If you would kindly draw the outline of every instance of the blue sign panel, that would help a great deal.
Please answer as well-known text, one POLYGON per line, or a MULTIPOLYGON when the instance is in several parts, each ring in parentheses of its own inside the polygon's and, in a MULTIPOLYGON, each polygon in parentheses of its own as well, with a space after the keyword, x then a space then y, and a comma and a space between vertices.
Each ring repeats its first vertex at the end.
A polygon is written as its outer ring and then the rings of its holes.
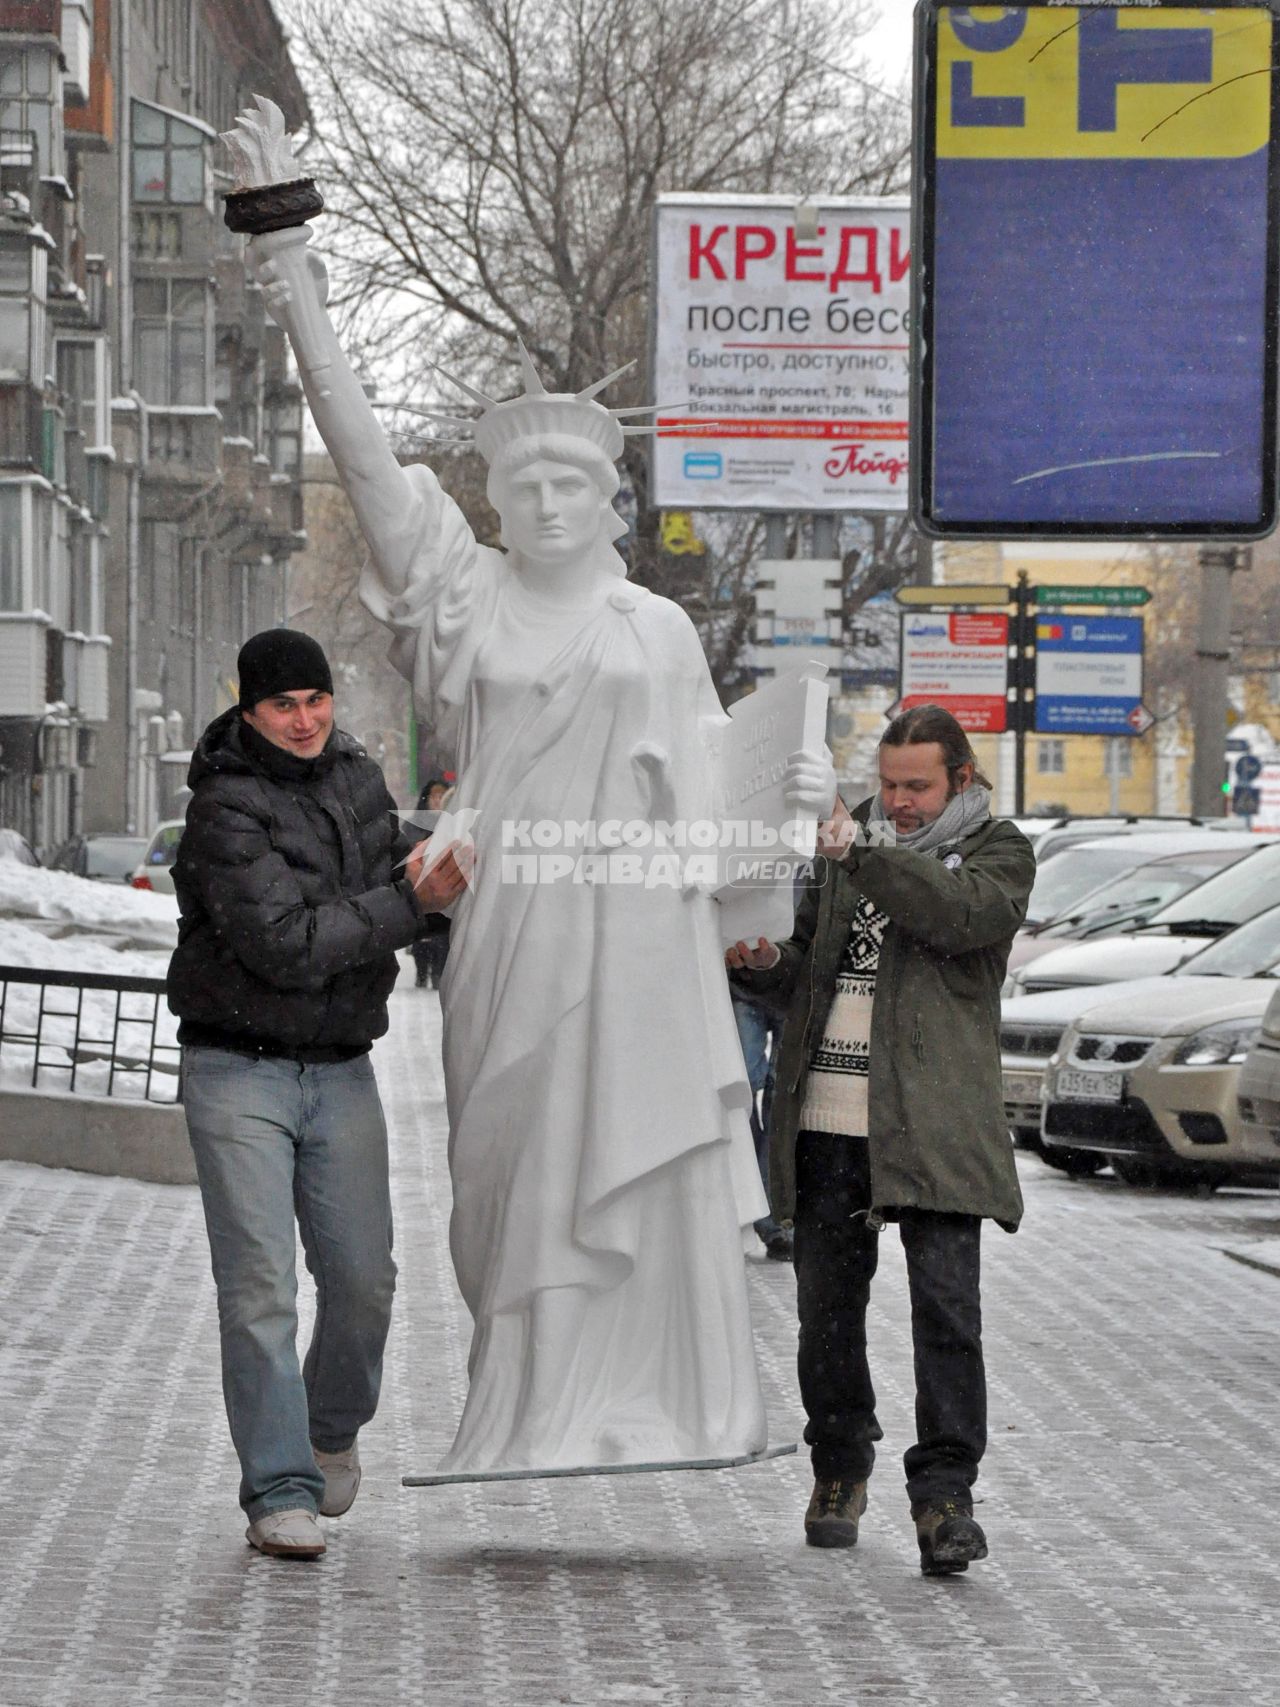
POLYGON ((1136 734, 1142 719, 1143 623, 1141 618, 1087 617, 1040 615, 1036 622, 1036 675, 1035 728, 1037 733, 1130 736, 1136 734))
POLYGON ((916 189, 916 387, 913 507, 920 526, 933 535, 1262 535, 1276 519, 1276 327, 1279 249, 1274 115, 1279 0, 1191 7, 1150 0, 1137 4, 973 6, 921 0, 917 42, 922 121, 916 189))

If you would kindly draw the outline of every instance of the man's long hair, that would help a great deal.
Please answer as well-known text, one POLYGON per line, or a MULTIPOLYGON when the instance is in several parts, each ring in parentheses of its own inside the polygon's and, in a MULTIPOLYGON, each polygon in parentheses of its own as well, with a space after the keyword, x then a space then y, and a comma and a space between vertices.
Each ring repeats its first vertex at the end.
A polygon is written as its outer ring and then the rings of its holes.
POLYGON ((956 791, 958 773, 966 765, 973 765, 973 782, 990 790, 992 785, 979 768, 967 735, 959 722, 949 711, 935 704, 923 704, 905 710, 891 720, 880 741, 880 746, 899 747, 915 744, 936 743, 941 749, 953 795, 956 791))

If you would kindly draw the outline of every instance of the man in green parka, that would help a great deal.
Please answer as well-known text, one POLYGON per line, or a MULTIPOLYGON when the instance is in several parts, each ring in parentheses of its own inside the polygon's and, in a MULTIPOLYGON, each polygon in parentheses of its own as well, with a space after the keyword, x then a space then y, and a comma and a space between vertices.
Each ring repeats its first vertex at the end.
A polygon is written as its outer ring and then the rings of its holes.
POLYGON ((804 1523, 810 1545, 847 1548, 855 1543, 880 1429, 867 1359, 865 1319, 880 1230, 896 1220, 908 1263, 915 1365, 917 1442, 905 1454, 907 1488, 925 1575, 949 1575, 986 1556, 986 1539, 973 1517, 971 1491, 986 1443, 986 1388, 981 1337, 979 1244, 983 1217, 1016 1230, 1023 1207, 1003 1105, 999 1044, 1000 992, 1012 937, 1022 922, 1036 869, 1030 844, 1013 825, 990 817, 990 794, 960 723, 941 707, 925 704, 892 720, 879 746, 879 792, 851 815, 840 800, 819 835, 820 860, 787 942, 737 943, 726 958, 738 986, 785 1014, 771 1122, 772 1208, 779 1221, 793 1220, 800 1332, 799 1378, 816 1483, 804 1523))

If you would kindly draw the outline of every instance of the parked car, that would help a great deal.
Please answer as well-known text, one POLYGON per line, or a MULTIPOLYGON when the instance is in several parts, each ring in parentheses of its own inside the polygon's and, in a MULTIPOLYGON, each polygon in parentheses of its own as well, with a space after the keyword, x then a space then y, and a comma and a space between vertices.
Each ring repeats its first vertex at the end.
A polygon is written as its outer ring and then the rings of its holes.
MULTIPOLYGON (((1173 824, 1163 831, 1148 830, 1084 837, 1046 861, 1039 858, 1037 873, 1028 906, 1024 930, 1040 928, 1057 918, 1090 893, 1152 859, 1190 847, 1208 849, 1222 847, 1221 834, 1173 824)), ((1242 849, 1252 844, 1246 833, 1237 831, 1242 840, 1242 849)))
POLYGON ((1072 1175, 1095 1173, 1107 1164, 1105 1156, 1089 1150, 1069 1153, 1063 1146, 1055 1146, 1052 1156, 1046 1152, 1041 1139, 1042 1105, 1046 1069, 1069 1025, 1090 1008, 1122 991, 1128 999, 1139 1000, 1146 991, 1164 986, 1166 977, 1133 980, 1100 992, 1095 986, 1076 986, 1038 994, 1008 998, 1002 1001, 1000 1040, 1005 1115, 1016 1146, 1038 1152, 1054 1166, 1072 1175))
POLYGON ((27 839, 17 830, 6 827, 0 827, 0 859, 23 865, 38 867, 40 862, 27 839))
MULTIPOLYGON (((1036 943, 1048 947, 1065 940, 1092 939, 1136 927, 1203 881, 1240 860, 1259 844, 1256 837, 1245 831, 1234 835, 1194 832, 1195 836, 1208 838, 1208 845, 1191 845, 1146 861, 1095 889, 1035 931, 1036 943)), ((1182 843, 1182 837, 1171 837, 1171 841, 1182 843)))
POLYGON ((168 893, 175 893, 172 872, 186 820, 178 819, 163 822, 157 826, 130 880, 132 887, 168 893))
POLYGON ((49 862, 51 869, 66 871, 91 880, 129 884, 135 870, 144 857, 148 846, 147 838, 100 832, 92 832, 71 838, 60 847, 49 862))
POLYGON ((1232 1176, 1246 1183, 1280 1185, 1280 1155, 1263 1164, 1244 1134, 1238 1106, 1239 1069, 1262 1030, 1263 1018, 1280 978, 1280 906, 1276 906, 1211 944, 1171 976, 1151 983, 1117 986, 1069 1022, 1045 1068, 1040 1141, 1047 1160, 1059 1149, 1103 1156, 1123 1180, 1135 1184, 1182 1178, 1215 1187, 1232 1176))
POLYGON ((1002 992, 1007 996, 1026 995, 1078 985, 1091 985, 1163 974, 1199 950, 1205 939, 1221 936, 1272 906, 1280 894, 1280 843, 1266 842, 1158 911, 1137 929, 1087 942, 1066 943, 1011 971, 1002 992))
MULTIPOLYGON (((1139 862, 1068 903, 1056 916, 1019 930, 1010 953, 1008 970, 1012 973, 1068 940, 1091 940, 1141 926, 1157 912, 1211 876, 1242 859, 1259 845, 1258 838, 1243 830, 1231 834, 1193 831, 1164 839, 1175 845, 1155 856, 1143 857, 1139 848, 1139 862)), ((1071 855, 1073 861, 1084 852, 1084 847, 1071 855)), ((1111 851, 1107 843, 1084 845, 1104 847, 1111 851)))
POLYGON ((1238 1098, 1244 1143, 1259 1161, 1280 1162, 1280 989, 1272 997, 1263 1019, 1261 1031, 1241 1067, 1238 1089, 1238 1098))
POLYGON ((1075 816, 1066 815, 1014 820, 1033 843, 1038 863, 1042 864, 1063 851, 1085 841, 1095 841, 1103 837, 1183 831, 1191 828, 1209 828, 1215 823, 1192 816, 1178 817, 1123 815, 1075 816))

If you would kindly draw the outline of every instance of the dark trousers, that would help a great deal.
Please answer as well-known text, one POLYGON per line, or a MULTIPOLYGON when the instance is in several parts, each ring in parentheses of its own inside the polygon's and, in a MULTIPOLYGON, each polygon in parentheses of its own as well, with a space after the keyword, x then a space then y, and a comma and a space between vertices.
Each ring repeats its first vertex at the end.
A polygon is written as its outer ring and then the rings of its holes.
POLYGON ((439 987, 449 949, 449 933, 447 931, 417 938, 411 946, 411 951, 415 964, 417 984, 433 988, 439 987))
MULTIPOLYGON (((866 1315, 870 1286, 877 1264, 879 1234, 866 1225, 871 1202, 867 1141, 862 1139, 804 1131, 797 1140, 797 1197, 794 1244, 799 1316, 799 1380, 815 1477, 823 1479, 860 1479, 869 1475, 882 1432, 875 1416, 875 1397, 867 1360, 866 1315)), ((896 1213, 908 1269, 914 1354, 917 1443, 905 1453, 907 1490, 912 1503, 968 1497, 986 1444, 986 1390, 981 1341, 979 1217, 904 1208, 896 1213)))

